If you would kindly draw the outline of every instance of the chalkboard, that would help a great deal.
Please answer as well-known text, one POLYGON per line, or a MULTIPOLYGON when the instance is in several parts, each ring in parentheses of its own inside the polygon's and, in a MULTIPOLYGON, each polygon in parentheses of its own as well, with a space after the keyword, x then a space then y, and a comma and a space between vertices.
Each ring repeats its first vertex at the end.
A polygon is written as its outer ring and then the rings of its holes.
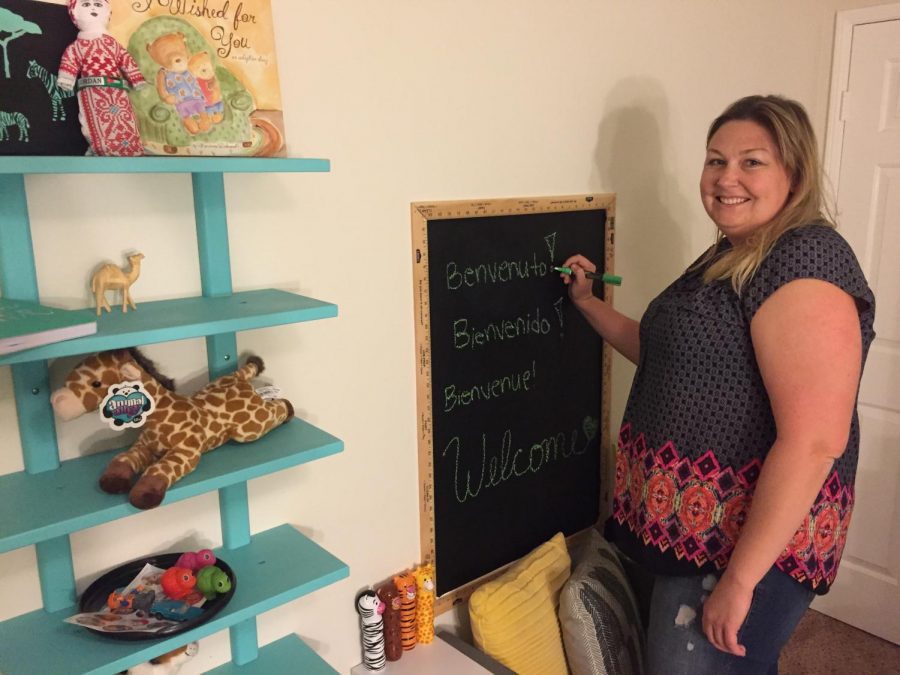
MULTIPOLYGON (((560 531, 569 536, 597 523, 601 500, 601 449, 608 448, 609 351, 569 300, 566 287, 552 268, 579 252, 596 262, 600 271, 612 272, 614 195, 596 195, 412 204, 416 340, 421 534, 423 559, 436 564, 437 611, 443 611, 507 565, 560 531)), ((610 300, 610 288, 595 281, 595 294, 610 300)))

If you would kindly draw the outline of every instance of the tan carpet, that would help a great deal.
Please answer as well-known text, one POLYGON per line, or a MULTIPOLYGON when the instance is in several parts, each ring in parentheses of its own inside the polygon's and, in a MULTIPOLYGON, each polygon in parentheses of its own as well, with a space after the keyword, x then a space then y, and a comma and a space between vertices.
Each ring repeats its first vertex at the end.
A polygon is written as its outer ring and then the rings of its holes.
POLYGON ((779 663, 780 675, 900 675, 900 647, 813 610, 808 610, 788 644, 783 650, 779 663))

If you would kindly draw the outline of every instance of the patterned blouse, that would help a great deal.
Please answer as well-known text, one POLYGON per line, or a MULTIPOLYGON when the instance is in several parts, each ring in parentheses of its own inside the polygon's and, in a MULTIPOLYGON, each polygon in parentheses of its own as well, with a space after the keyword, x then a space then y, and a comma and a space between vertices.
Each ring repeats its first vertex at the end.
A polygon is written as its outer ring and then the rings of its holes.
MULTIPOLYGON (((814 223, 783 236, 738 297, 728 281, 703 284, 703 269, 689 269, 650 304, 640 323, 640 356, 618 440, 615 494, 606 534, 628 555, 654 573, 670 575, 717 573, 725 569, 748 512, 763 462, 777 435, 769 399, 757 364, 750 335, 750 321, 770 294, 794 279, 813 278, 828 281, 855 297, 862 332, 863 364, 874 335, 874 298, 850 246, 834 229, 814 223)), ((806 519, 775 564, 800 583, 819 594, 825 594, 836 576, 854 503, 854 487, 859 445, 859 422, 854 409, 847 449, 834 465, 806 519)))

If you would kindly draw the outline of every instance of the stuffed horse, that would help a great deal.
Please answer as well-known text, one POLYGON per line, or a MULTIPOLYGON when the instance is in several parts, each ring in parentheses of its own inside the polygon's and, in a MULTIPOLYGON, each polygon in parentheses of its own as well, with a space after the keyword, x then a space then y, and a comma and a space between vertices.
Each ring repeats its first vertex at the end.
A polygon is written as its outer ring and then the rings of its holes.
POLYGON ((384 603, 380 601, 375 592, 367 589, 358 595, 355 604, 360 617, 360 625, 362 633, 363 663, 366 669, 372 671, 380 671, 384 669, 386 664, 382 614, 385 607, 384 603))
MULTIPOLYGON (((57 415, 65 421, 95 410, 127 381, 128 385, 140 384, 153 403, 140 422, 142 433, 132 446, 112 459, 99 480, 101 489, 110 493, 129 493, 129 501, 139 509, 149 509, 158 505, 175 482, 196 468, 202 454, 233 440, 242 443, 256 440, 293 416, 293 408, 289 401, 282 399, 265 400, 255 392, 249 380, 263 371, 264 365, 260 357, 252 356, 235 372, 216 379, 191 396, 175 394, 173 381, 157 373, 154 364, 135 348, 98 353, 81 361, 66 378, 63 387, 52 394, 51 403, 57 415)), ((104 414, 109 417, 108 404, 104 404, 104 414)))
POLYGON ((385 604, 385 609, 382 615, 385 644, 385 652, 387 661, 398 661, 402 656, 403 651, 401 637, 400 615, 401 605, 400 593, 396 588, 392 580, 390 580, 378 587, 376 591, 378 598, 385 604))

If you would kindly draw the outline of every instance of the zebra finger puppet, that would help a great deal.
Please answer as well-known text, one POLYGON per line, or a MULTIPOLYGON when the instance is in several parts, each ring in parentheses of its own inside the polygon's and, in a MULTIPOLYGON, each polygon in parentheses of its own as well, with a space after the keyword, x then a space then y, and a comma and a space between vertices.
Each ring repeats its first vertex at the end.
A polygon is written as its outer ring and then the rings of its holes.
POLYGON ((362 634, 363 664, 369 671, 382 671, 386 664, 382 614, 385 608, 384 603, 380 601, 373 590, 366 590, 359 594, 356 600, 356 609, 360 617, 360 626, 362 634))

